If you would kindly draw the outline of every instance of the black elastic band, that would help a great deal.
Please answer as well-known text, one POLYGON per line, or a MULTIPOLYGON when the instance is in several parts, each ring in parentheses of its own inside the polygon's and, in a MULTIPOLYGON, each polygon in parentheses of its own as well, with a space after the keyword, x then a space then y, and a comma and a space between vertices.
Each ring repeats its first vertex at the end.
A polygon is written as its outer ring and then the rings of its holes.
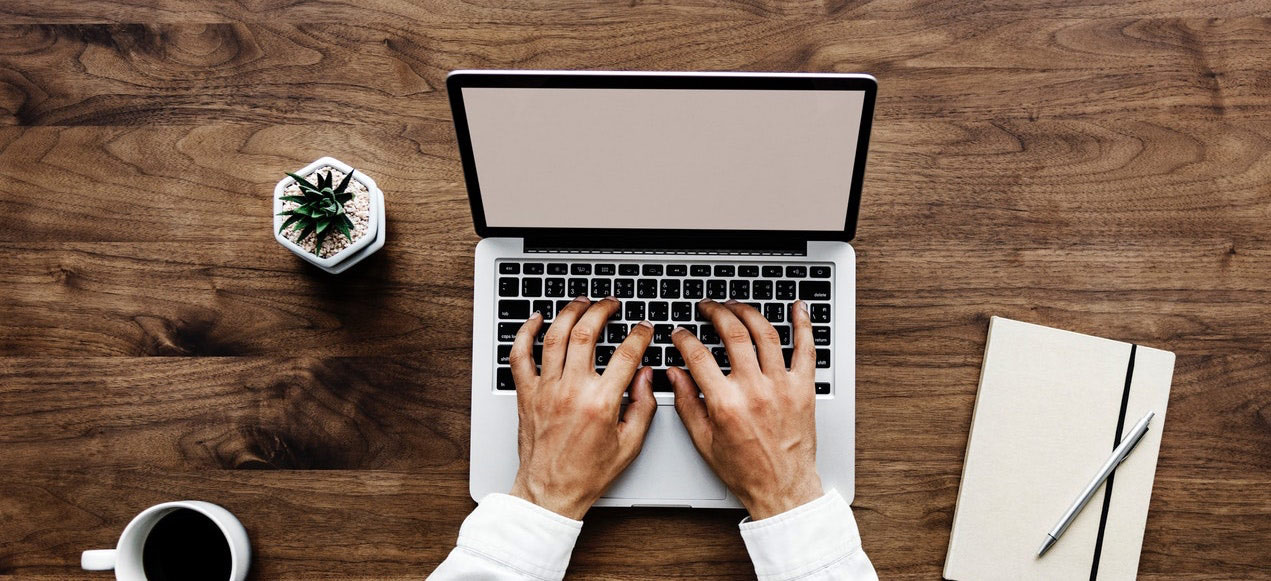
MULTIPOLYGON (((1102 508, 1093 556, 1093 560, 1090 575, 1090 581, 1095 581, 1098 572, 1105 529, 1109 511, 1115 473, 1115 468, 1106 481, 1102 508)), ((1121 438, 1127 411, 1128 401, 1134 368, 1137 345, 1132 343, 1125 379, 1118 420, 1114 437, 1114 450, 1121 442, 1121 438)))

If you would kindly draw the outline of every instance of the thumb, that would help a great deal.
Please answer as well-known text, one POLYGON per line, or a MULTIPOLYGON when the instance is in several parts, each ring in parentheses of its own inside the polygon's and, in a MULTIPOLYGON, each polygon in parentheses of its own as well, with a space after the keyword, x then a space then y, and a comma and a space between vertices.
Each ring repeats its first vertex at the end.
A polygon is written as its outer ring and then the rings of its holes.
POLYGON ((630 401, 624 413, 619 427, 625 447, 632 451, 632 456, 639 453, 657 407, 652 388, 652 368, 642 367, 635 375, 628 389, 630 396, 630 401))
POLYGON ((677 412, 699 451, 708 449, 707 445, 710 440, 711 429, 707 409, 704 402, 700 398, 700 390, 688 372, 676 367, 671 367, 666 371, 673 389, 675 397, 674 404, 677 412))

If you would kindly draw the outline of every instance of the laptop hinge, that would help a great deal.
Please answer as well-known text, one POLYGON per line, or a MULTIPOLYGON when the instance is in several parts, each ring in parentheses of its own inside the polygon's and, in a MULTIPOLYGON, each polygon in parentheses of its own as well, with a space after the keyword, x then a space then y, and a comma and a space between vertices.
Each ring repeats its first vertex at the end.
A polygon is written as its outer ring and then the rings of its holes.
POLYGON ((642 239, 638 240, 624 239, 617 237, 525 237, 523 250, 528 253, 646 254, 802 256, 807 256, 807 242, 802 240, 770 240, 756 236, 744 238, 664 238, 656 240, 642 239))

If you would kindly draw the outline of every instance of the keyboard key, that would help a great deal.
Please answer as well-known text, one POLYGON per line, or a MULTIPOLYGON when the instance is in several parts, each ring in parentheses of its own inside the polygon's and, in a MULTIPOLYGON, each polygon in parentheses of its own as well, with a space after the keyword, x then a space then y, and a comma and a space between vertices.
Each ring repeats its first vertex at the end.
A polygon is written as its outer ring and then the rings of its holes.
POLYGON ((720 367, 729 367, 729 360, 725 347, 715 347, 710 350, 717 363, 720 367))
POLYGON ((744 302, 744 304, 754 309, 759 312, 762 312, 761 308, 761 304, 756 302, 744 302))
POLYGON ((638 265, 634 264, 621 264, 618 266, 619 270, 619 274, 622 276, 635 276, 640 274, 640 269, 638 265))
POLYGON ((547 263, 547 274, 552 275, 564 275, 568 273, 568 266, 563 263, 547 263))
POLYGON ((535 342, 540 343, 535 345, 535 354, 541 354, 541 344, 550 328, 550 322, 540 327, 539 331, 535 338, 535 342))
POLYGON ((501 263, 499 266, 499 273, 502 274, 515 275, 520 273, 520 265, 517 263, 501 263))
POLYGON ((659 264, 645 264, 642 268, 642 272, 644 276, 662 276, 663 272, 663 266, 659 264))
POLYGON ((640 298, 656 298, 658 281, 654 279, 639 279, 637 282, 637 296, 640 298))
POLYGON ((595 274, 601 276, 612 276, 616 274, 616 265, 612 264, 597 264, 595 267, 595 274))
POLYGON ((610 343, 621 344, 625 339, 628 332, 628 326, 624 323, 610 323, 606 325, 606 341, 610 343))
POLYGON ((583 278, 570 278, 568 281, 568 292, 567 296, 572 297, 584 296, 588 294, 588 280, 583 278))
POLYGON ((815 382, 815 393, 819 395, 828 395, 830 392, 830 382, 815 382))
POLYGON ((757 280, 752 283, 752 297, 757 300, 771 300, 773 295, 773 282, 768 280, 757 280))
POLYGON ((648 312, 647 316, 650 321, 665 321, 669 319, 669 304, 664 301, 653 301, 648 303, 648 312))
POLYGON ((766 278, 778 278, 782 277, 783 271, 782 266, 768 265, 762 266, 762 276, 766 278))
POLYGON ((496 371, 496 389, 501 390, 515 390, 515 385, 512 373, 509 367, 498 367, 496 371))
POLYGON ((794 300, 796 297, 796 293, 797 283, 794 281, 784 280, 776 281, 776 298, 779 300, 794 300))
POLYGON ((738 275, 742 277, 753 278, 759 276, 760 272, 759 267, 755 265, 743 265, 738 268, 738 275))
POLYGON ((706 296, 714 300, 723 300, 727 298, 727 281, 714 279, 707 282, 707 289, 706 296))
POLYGON ((521 282, 521 296, 526 297, 541 297, 543 289, 543 279, 530 277, 528 278, 523 278, 521 282))
POLYGON ((571 273, 575 275, 590 275, 592 271, 592 267, 590 264, 580 263, 574 263, 571 268, 571 273))
POLYGON ((750 282, 745 280, 734 280, 730 282, 730 287, 729 298, 735 300, 745 300, 750 298, 750 282))
POLYGON ((676 321, 688 321, 692 320, 693 308, 693 304, 688 302, 673 302, 671 310, 671 320, 676 321))
POLYGON ((662 347, 658 346, 651 346, 646 349, 641 362, 643 366, 662 366, 662 347))
POLYGON ((597 346, 595 350, 595 365, 602 367, 607 365, 616 349, 616 346, 597 346))
POLYGON ((698 328, 696 324, 684 324, 678 326, 683 328, 690 333, 695 336, 697 336, 698 328))
POLYGON ((524 273, 528 275, 540 275, 544 274, 544 263, 526 263, 523 265, 524 273))
POLYGON ((499 278, 499 288, 498 293, 500 297, 513 297, 517 296, 518 290, 518 282, 516 278, 509 277, 499 278))
POLYGON ((786 266, 786 276, 790 278, 803 278, 807 276, 807 271, 806 267, 802 266, 786 266))
POLYGON ((612 294, 611 286, 613 282, 609 279, 602 279, 598 278, 591 281, 591 296, 598 299, 607 297, 612 294))
POLYGON ((782 351, 784 361, 786 368, 790 368, 792 360, 793 354, 793 348, 783 348, 782 351))
POLYGON ((831 286, 829 282, 825 281, 802 281, 799 285, 799 298, 802 300, 829 300, 831 297, 831 286))
POLYGON ((830 326, 813 326, 814 344, 818 346, 825 346, 830 344, 831 340, 830 326))
POLYGON ((791 327, 788 325, 773 325, 778 333, 780 340, 781 345, 791 345, 791 327))
POLYGON ((532 310, 540 312, 543 316, 545 320, 550 320, 554 318, 553 302, 549 300, 535 300, 532 304, 532 310))
POLYGON ((735 276, 735 267, 731 265, 716 265, 714 268, 714 276, 719 277, 731 277, 735 276))
POLYGON ((810 276, 813 278, 831 278, 831 269, 827 266, 814 266, 809 268, 810 276))
POLYGON ((711 275, 711 269, 709 265, 694 264, 690 266, 690 274, 695 277, 705 277, 711 275))
POLYGON ((684 361, 678 349, 673 346, 667 346, 664 351, 664 363, 668 366, 684 366, 684 361))
POLYGON ((565 307, 569 305, 573 301, 567 300, 557 300, 555 303, 556 310, 556 314, 559 315, 563 311, 565 307))
POLYGON ((680 298, 681 292, 681 281, 674 279, 664 279, 660 282, 659 297, 665 299, 676 299, 680 298))
POLYGON ((497 363, 500 365, 509 365, 511 345, 498 345, 497 350, 497 363))
POLYGON ((528 318, 530 314, 530 301, 526 300, 500 300, 498 303, 498 310, 499 318, 522 321, 528 318))
POLYGON ((830 366, 830 349, 816 349, 816 367, 820 369, 829 368, 830 366))
POLYGON ((498 328, 498 341, 509 343, 514 341, 516 333, 518 332, 520 325, 513 323, 498 323, 497 330, 498 328))
POLYGON ((704 297, 704 281, 700 279, 688 279, 683 282, 683 298, 690 299, 700 299, 704 297))
POLYGON ((625 308, 625 319, 629 321, 639 322, 645 320, 645 303, 637 301, 627 301, 625 308))
POLYGON ((635 287, 635 280, 627 278, 625 279, 617 279, 614 281, 613 294, 616 298, 630 298, 634 297, 635 287))
POLYGON ((671 392, 673 390, 665 369, 654 369, 652 377, 652 390, 655 392, 671 392))
POLYGON ((666 271, 667 276, 683 277, 687 275, 688 268, 687 265, 681 264, 673 264, 667 266, 666 271))
POLYGON ((811 319, 813 323, 829 323, 831 319, 830 314, 831 310, 829 304, 813 304, 810 308, 811 319))
POLYGON ((561 297, 565 296, 565 279, 561 278, 547 278, 545 281, 545 296, 550 297, 561 297))
POLYGON ((674 329, 674 326, 669 324, 658 324, 654 326, 653 343, 660 344, 671 344, 671 335, 674 329))
POLYGON ((780 323, 785 321, 785 312, 784 305, 780 303, 769 303, 764 306, 763 312, 766 319, 772 323, 780 323))
POLYGON ((720 344, 721 340, 712 324, 702 324, 699 337, 701 342, 705 344, 720 344))

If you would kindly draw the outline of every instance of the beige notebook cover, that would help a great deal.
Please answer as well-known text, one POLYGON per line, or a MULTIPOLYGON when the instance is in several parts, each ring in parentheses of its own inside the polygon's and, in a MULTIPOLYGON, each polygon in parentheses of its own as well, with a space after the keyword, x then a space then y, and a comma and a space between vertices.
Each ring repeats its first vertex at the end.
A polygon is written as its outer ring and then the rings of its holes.
POLYGON ((943 577, 957 581, 1046 579, 1125 580, 1136 576, 1174 364, 1174 353, 996 317, 991 322, 943 577), (1041 558, 1035 556, 1043 539, 1110 454, 1118 441, 1117 428, 1125 435, 1149 410, 1156 414, 1145 437, 1098 491, 1056 544, 1041 558))

